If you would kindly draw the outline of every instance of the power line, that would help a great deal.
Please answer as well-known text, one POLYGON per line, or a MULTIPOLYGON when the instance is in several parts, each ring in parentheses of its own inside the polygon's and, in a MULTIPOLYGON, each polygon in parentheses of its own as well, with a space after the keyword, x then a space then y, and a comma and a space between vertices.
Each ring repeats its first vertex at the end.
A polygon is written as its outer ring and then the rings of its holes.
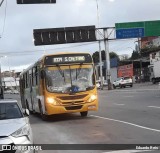
MULTIPOLYGON (((44 52, 44 48, 43 50, 41 49, 39 50, 26 50, 13 52, 9 51, 11 52, 4 51, 0 53, 1 55, 18 56, 26 55, 30 55, 34 53, 40 53, 44 52)), ((96 42, 89 42, 91 43, 82 44, 71 46, 65 47, 61 47, 50 49, 46 49, 46 52, 54 51, 67 48, 72 48, 84 46, 89 45, 96 44, 96 42)), ((125 47, 128 43, 128 45, 132 43, 130 42, 131 43, 125 42, 127 43, 124 43, 120 45, 119 44, 113 47, 111 47, 111 50, 118 50, 123 48, 127 48, 125 47)), ((128 41, 126 40, 119 40, 122 41, 128 41)))
MULTIPOLYGON (((39 50, 34 50, 35 51, 32 50, 33 51, 26 50, 15 52, 5 52, 7 51, 3 52, 0 52, 1 55, 6 55, 19 54, 19 55, 23 54, 27 54, 36 53, 36 52, 37 51, 39 51, 37 53, 43 52, 45 51, 41 49, 39 50)), ((60 50, 58 49, 72 48, 83 46, 94 44, 97 42, 91 42, 86 44, 81 44, 73 46, 64 47, 60 47, 52 49, 46 49, 47 52, 51 51, 60 50)))

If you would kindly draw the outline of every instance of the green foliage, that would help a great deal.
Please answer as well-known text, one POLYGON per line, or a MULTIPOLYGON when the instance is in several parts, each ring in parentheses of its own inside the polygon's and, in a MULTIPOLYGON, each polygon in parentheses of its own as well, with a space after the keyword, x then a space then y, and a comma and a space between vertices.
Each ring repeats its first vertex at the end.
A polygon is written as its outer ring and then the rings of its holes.
MULTIPOLYGON (((94 62, 94 63, 98 63, 99 61, 99 51, 95 51, 97 52, 93 53, 92 57, 94 62)), ((109 55, 110 53, 110 59, 115 58, 117 57, 118 59, 119 61, 119 59, 118 55, 114 52, 110 52, 109 55)), ((103 49, 101 52, 102 57, 102 61, 107 59, 105 57, 105 52, 103 49)))
POLYGON ((118 58, 119 60, 119 56, 114 52, 110 52, 110 56, 111 60, 113 58, 118 58))
POLYGON ((132 54, 131 58, 129 59, 134 60, 140 58, 140 56, 139 52, 135 51, 133 51, 132 54))

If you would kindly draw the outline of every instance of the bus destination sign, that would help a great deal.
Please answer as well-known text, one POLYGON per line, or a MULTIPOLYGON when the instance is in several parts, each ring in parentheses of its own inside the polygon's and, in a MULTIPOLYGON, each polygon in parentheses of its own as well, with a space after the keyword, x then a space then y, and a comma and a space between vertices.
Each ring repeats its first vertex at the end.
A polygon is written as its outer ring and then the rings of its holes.
POLYGON ((88 54, 78 54, 80 55, 76 54, 78 55, 74 54, 75 55, 71 54, 73 55, 69 54, 65 54, 67 55, 60 55, 56 56, 58 55, 48 56, 45 58, 45 65, 52 65, 61 64, 76 63, 92 63, 92 59, 90 55, 88 54))
POLYGON ((63 63, 68 62, 84 62, 85 60, 85 56, 76 56, 74 57, 61 57, 53 58, 53 63, 54 63, 65 62, 63 63))

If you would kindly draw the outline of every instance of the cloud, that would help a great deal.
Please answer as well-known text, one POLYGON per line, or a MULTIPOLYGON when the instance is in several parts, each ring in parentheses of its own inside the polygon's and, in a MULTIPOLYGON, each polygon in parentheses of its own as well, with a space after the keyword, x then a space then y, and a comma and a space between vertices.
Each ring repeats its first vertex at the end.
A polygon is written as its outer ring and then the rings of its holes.
MULTIPOLYGON (((96 0, 57 0, 57 4, 25 5, 17 5, 15 0, 8 0, 6 24, 3 38, 0 39, 0 54, 9 56, 13 68, 17 68, 32 63, 36 60, 43 55, 43 51, 37 51, 40 50, 51 50, 46 53, 50 53, 66 51, 75 51, 77 52, 88 51, 92 53, 98 50, 98 43, 82 46, 77 44, 77 47, 71 47, 76 45, 76 44, 61 45, 41 46, 38 47, 33 45, 33 29, 45 28, 68 27, 74 26, 93 25, 97 25, 97 15, 96 0), (12 54, 10 52, 18 52, 21 51, 21 57, 18 53, 12 54), (34 51, 28 55, 29 51, 34 51), (65 48, 69 46, 72 48, 65 48)), ((159 20, 159 8, 160 0, 142 0, 138 1, 132 0, 115 0, 114 2, 110 2, 107 0, 98 0, 99 4, 100 27, 107 27, 111 26, 113 27, 115 23, 122 22, 140 21, 149 20, 159 20)), ((128 47, 134 47, 134 40, 124 41, 114 41, 110 42, 110 50, 115 51, 120 54, 127 51, 130 55, 131 50, 125 49, 128 47)), ((0 33, 3 25, 4 13, 5 2, 0 10, 0 33)), ((3 61, 3 68, 7 67, 7 63, 3 61)), ((104 46, 102 42, 102 49, 104 49, 104 46)))

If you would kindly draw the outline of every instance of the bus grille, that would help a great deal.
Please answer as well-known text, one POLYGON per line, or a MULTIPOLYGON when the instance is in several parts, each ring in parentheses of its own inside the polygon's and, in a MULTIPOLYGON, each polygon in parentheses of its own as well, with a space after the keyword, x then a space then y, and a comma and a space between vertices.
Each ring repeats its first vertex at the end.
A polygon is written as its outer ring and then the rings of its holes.
POLYGON ((81 109, 83 107, 81 106, 72 106, 70 107, 65 107, 66 110, 74 110, 81 109))
POLYGON ((61 100, 73 100, 82 99, 86 97, 88 95, 86 94, 82 95, 78 95, 70 96, 66 96, 56 97, 59 98, 61 100))
POLYGON ((82 104, 85 102, 83 101, 73 101, 75 102, 72 101, 70 102, 61 102, 62 105, 69 105, 82 104))

